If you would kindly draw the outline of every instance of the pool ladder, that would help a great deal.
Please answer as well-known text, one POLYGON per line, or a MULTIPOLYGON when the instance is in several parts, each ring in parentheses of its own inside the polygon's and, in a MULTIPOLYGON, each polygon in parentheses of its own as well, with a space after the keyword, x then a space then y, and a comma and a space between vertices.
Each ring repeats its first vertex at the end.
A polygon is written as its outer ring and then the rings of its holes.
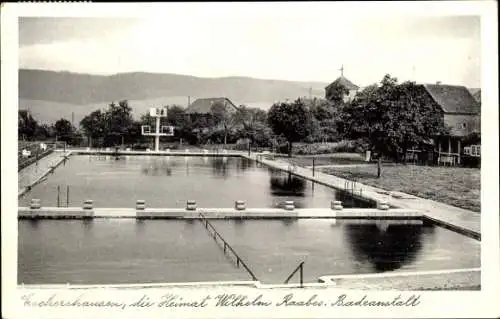
POLYGON ((217 238, 223 243, 223 250, 225 255, 229 250, 231 252, 236 259, 236 262, 238 268, 241 264, 243 267, 248 273, 254 281, 258 281, 257 277, 254 274, 242 259, 236 252, 225 240, 217 231, 213 225, 208 221, 202 213, 199 213, 200 221, 201 221, 209 232, 213 232, 211 234, 214 240, 218 243, 217 238))
POLYGON ((356 180, 350 181, 352 180, 345 180, 344 185, 344 191, 352 197, 356 197, 357 196, 362 197, 363 190, 360 186, 358 189, 357 183, 358 184, 356 180))
POLYGON ((288 284, 289 280, 299 271, 300 288, 303 288, 303 269, 304 261, 302 261, 297 267, 289 276, 285 281, 284 284, 288 284))

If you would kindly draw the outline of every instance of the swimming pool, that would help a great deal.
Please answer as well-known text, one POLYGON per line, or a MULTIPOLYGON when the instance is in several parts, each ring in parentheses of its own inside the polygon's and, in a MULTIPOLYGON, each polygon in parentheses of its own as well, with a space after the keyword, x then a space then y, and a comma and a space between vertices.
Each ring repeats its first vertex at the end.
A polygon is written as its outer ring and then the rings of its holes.
POLYGON ((67 205, 80 207, 85 199, 92 199, 95 207, 134 207, 137 199, 145 200, 148 207, 184 207, 187 200, 196 200, 199 207, 232 207, 235 200, 245 200, 247 207, 281 207, 286 200, 293 200, 297 208, 328 208, 332 200, 343 198, 345 207, 374 207, 374 204, 346 199, 343 194, 333 189, 284 172, 272 169, 245 158, 233 157, 135 156, 120 156, 118 160, 114 156, 77 155, 62 164, 43 182, 37 185, 19 200, 19 206, 28 206, 32 198, 41 199, 42 206, 54 207, 58 205, 63 206, 67 205), (69 196, 66 195, 69 187, 69 196))
MULTIPOLYGON (((207 232, 202 223, 196 220, 146 220, 124 219, 98 219, 89 221, 75 220, 20 220, 18 224, 19 232, 18 282, 28 284, 100 284, 252 280, 242 266, 237 267, 234 258, 224 254, 222 249, 207 232)), ((300 219, 293 220, 215 220, 211 223, 241 257, 259 280, 265 283, 282 283, 300 262, 304 261, 304 282, 317 282, 318 276, 329 275, 373 273, 377 272, 480 267, 480 242, 436 226, 425 226, 418 224, 402 224, 406 221, 372 221, 323 219, 300 219)))

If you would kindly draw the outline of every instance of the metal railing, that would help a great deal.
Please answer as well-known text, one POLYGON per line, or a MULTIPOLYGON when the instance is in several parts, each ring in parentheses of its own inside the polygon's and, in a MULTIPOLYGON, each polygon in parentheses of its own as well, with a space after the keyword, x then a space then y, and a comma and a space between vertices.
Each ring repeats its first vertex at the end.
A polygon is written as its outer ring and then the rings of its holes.
MULTIPOLYGON (((60 191, 60 187, 58 184, 57 189, 57 207, 63 207, 61 201, 60 191)), ((66 205, 65 207, 69 207, 69 201, 70 203, 69 197, 70 191, 69 193, 70 188, 69 185, 67 185, 66 190, 66 205)))
POLYGON ((303 269, 304 261, 298 265, 298 266, 289 276, 284 282, 284 284, 288 284, 289 280, 295 275, 297 271, 299 271, 300 285, 301 289, 303 286, 303 269))
POLYGON ((254 274, 247 265, 231 246, 227 243, 223 237, 219 234, 215 228, 205 217, 202 213, 199 214, 200 220, 204 225, 206 229, 210 232, 210 228, 211 229, 213 238, 218 244, 217 239, 218 238, 223 244, 223 250, 225 255, 227 251, 229 251, 233 254, 236 259, 236 263, 238 268, 241 264, 243 267, 249 274, 254 281, 258 281, 257 277, 254 274))
POLYGON ((26 158, 21 155, 22 151, 18 151, 18 171, 20 171, 30 165, 34 163, 38 163, 39 160, 48 155, 54 151, 54 148, 50 147, 47 148, 47 149, 43 151, 39 149, 37 149, 33 150, 31 155, 30 156, 26 158))
POLYGON ((357 196, 362 197, 363 189, 357 185, 359 183, 355 180, 353 181, 349 180, 346 180, 344 183, 344 191, 352 197, 356 197, 357 196))

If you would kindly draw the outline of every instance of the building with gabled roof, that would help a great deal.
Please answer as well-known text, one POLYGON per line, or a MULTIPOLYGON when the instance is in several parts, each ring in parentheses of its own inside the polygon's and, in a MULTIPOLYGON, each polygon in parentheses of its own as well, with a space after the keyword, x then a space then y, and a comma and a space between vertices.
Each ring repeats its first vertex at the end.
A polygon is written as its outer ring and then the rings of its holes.
POLYGON ((434 139, 434 151, 437 155, 437 163, 453 165, 461 163, 461 157, 464 149, 462 143, 467 137, 474 133, 480 133, 480 105, 474 98, 468 89, 464 86, 439 84, 439 82, 435 84, 421 84, 417 86, 421 88, 422 94, 427 94, 431 101, 437 106, 440 113, 436 115, 440 117, 445 127, 449 128, 449 134, 445 136, 436 136, 434 139))
POLYGON ((231 112, 238 110, 238 108, 231 100, 226 97, 216 97, 214 98, 200 98, 191 103, 186 110, 186 114, 209 114, 213 105, 218 103, 226 106, 228 111, 231 112))
POLYGON ((481 104, 481 89, 478 90, 478 91, 473 94, 474 99, 479 103, 481 104))
POLYGON ((423 84, 423 86, 432 99, 441 109, 443 113, 443 118, 445 126, 448 126, 451 130, 450 134, 457 137, 460 136, 462 137, 474 133, 480 132, 480 105, 474 98, 466 87, 462 86, 438 84, 423 84))
POLYGON ((327 86, 325 88, 325 98, 328 100, 332 100, 336 93, 335 88, 339 86, 341 86, 345 87, 348 91, 348 92, 343 98, 344 102, 346 102, 352 100, 360 88, 360 87, 356 85, 345 77, 344 78, 343 71, 344 70, 343 66, 339 70, 341 71, 341 75, 334 81, 327 86))

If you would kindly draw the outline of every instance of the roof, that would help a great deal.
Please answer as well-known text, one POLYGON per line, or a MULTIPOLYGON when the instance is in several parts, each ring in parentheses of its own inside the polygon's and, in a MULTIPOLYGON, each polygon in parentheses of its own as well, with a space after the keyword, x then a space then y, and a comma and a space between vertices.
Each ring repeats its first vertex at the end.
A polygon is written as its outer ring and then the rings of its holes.
POLYGON ((191 105, 190 104, 186 110, 187 115, 188 114, 194 114, 196 113, 201 114, 205 114, 210 113, 212 105, 216 103, 220 103, 222 104, 226 103, 227 106, 232 106, 236 111, 238 108, 233 102, 227 98, 223 97, 217 97, 215 98, 202 98, 195 100, 191 105))
POLYGON ((359 89, 359 87, 343 76, 340 77, 335 80, 335 81, 328 85, 325 89, 329 89, 332 85, 337 85, 339 84, 343 86, 349 90, 355 90, 359 89))
POLYGON ((465 86, 460 86, 437 84, 424 84, 423 86, 437 104, 442 108, 445 113, 457 113, 476 114, 480 113, 480 106, 465 86))
POLYGON ((481 103, 481 89, 480 89, 475 93, 473 95, 474 99, 479 103, 481 103))

